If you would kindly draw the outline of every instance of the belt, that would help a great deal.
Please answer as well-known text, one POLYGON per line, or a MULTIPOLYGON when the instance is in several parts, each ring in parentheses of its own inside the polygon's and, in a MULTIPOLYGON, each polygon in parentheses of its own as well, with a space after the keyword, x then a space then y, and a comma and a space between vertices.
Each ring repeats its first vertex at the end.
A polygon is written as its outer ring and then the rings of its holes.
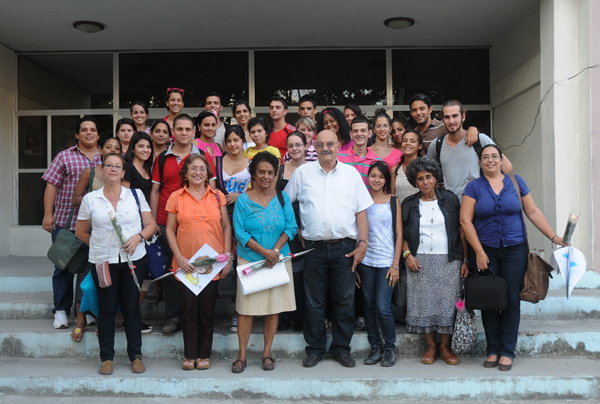
POLYGON ((352 240, 349 238, 342 238, 338 239, 324 240, 319 240, 316 242, 322 242, 323 244, 330 245, 336 244, 343 241, 348 240, 352 240))

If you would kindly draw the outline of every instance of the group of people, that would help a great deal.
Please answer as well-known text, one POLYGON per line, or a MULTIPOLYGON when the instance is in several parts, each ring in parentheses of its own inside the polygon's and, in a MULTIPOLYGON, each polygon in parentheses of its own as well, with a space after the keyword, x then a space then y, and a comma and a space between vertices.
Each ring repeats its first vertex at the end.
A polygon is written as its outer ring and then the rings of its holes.
MULTIPOLYGON (((246 353, 254 316, 264 316, 263 370, 275 369, 271 348, 277 329, 302 330, 307 344, 303 366, 312 367, 322 360, 327 348, 327 326, 331 327, 332 341, 328 352, 344 367, 356 366, 350 351, 352 334, 362 318, 372 350, 363 362, 368 365, 394 366, 396 359, 396 333, 391 307, 393 289, 401 279, 406 289, 405 319, 408 332, 424 334, 426 346, 421 362, 431 365, 437 357, 451 365, 459 363, 450 345, 461 282, 471 271, 491 270, 507 282, 509 305, 505 311, 482 311, 488 354, 484 366, 510 370, 518 335, 521 291, 527 259, 526 226, 520 215, 521 207, 529 219, 551 241, 564 246, 534 202, 523 179, 516 175, 521 201, 510 176, 512 165, 490 138, 474 128, 463 128, 466 113, 461 103, 453 99, 442 106, 442 122, 433 120, 431 100, 421 93, 410 98, 410 112, 417 125, 411 130, 403 119, 393 119, 382 109, 368 120, 356 106, 349 105, 342 111, 326 107, 319 116, 315 99, 310 94, 299 99, 299 120, 294 127, 284 120, 289 107, 284 99, 274 95, 270 104, 271 125, 265 118, 253 117, 249 103, 241 99, 232 106, 237 125, 226 125, 219 116, 224 104, 219 93, 208 93, 204 111, 195 118, 182 113, 184 90, 169 87, 166 104, 170 114, 146 128, 148 110, 141 101, 131 106, 131 116, 118 121, 115 135, 98 148, 98 128, 94 117, 81 117, 76 128, 77 145, 58 153, 43 178, 46 182, 44 227, 54 238, 72 213, 77 217, 69 227, 89 248, 89 264, 77 275, 76 302, 77 324, 70 337, 79 342, 86 326, 97 319, 79 312, 81 279, 90 272, 98 293, 98 334, 102 375, 113 373, 115 318, 119 306, 123 315, 128 354, 134 374, 143 372, 141 333, 152 328, 141 322, 139 307, 148 288, 145 241, 158 234, 172 272, 196 272, 189 259, 205 244, 228 259, 226 265, 197 296, 173 276, 164 278, 153 299, 165 299, 165 334, 183 330, 184 370, 209 369, 214 327, 214 310, 218 295, 218 282, 238 266, 262 260, 272 269, 283 256, 310 249, 302 258, 284 261, 289 283, 244 296, 238 281, 233 329, 238 333, 239 353, 231 372, 242 373, 247 365, 246 353), (122 235, 115 232, 113 222, 120 223, 122 235)), ((73 274, 56 268, 53 277, 55 328, 67 328, 73 297, 73 274)))

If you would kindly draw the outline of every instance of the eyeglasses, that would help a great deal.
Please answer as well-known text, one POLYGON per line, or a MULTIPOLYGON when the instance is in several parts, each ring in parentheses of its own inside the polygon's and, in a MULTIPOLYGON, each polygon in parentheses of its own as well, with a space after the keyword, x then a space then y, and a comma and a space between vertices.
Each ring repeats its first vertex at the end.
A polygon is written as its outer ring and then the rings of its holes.
POLYGON ((184 94, 184 90, 180 88, 168 88, 167 91, 167 95, 171 92, 178 92, 182 94, 182 95, 184 94))
POLYGON ((486 155, 481 157, 482 161, 487 161, 491 159, 492 160, 500 160, 500 156, 498 154, 495 154, 491 155, 486 155))
POLYGON ((103 166, 109 169, 109 170, 115 168, 117 170, 119 170, 123 168, 123 166, 119 165, 115 165, 108 163, 107 163, 103 165, 103 166))
POLYGON ((295 144, 288 144, 288 148, 303 148, 301 147, 306 146, 302 143, 297 143, 295 144))
POLYGON ((205 173, 207 172, 207 169, 205 167, 201 167, 191 166, 192 167, 188 167, 188 171, 194 172, 205 173))
POLYGON ((331 141, 333 142, 323 143, 316 143, 315 147, 318 149, 322 149, 325 147, 327 147, 329 149, 335 148, 336 142, 331 141))

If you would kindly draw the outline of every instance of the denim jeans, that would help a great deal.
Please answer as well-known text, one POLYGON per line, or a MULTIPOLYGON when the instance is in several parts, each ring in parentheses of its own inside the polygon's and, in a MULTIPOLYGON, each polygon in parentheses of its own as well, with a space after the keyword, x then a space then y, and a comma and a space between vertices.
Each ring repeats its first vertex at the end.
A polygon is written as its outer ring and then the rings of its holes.
MULTIPOLYGON (((55 268, 52 278, 54 305, 53 312, 64 310, 68 317, 71 313, 73 298, 73 284, 74 274, 66 270, 61 270, 56 267, 55 268)), ((51 232, 52 242, 54 241, 58 232, 64 227, 56 225, 56 228, 51 232)))
POLYGON ((362 289, 364 296, 364 312, 369 343, 372 347, 379 346, 383 343, 379 332, 378 323, 380 327, 384 342, 383 348, 387 350, 395 350, 396 334, 394 320, 391 308, 391 299, 394 288, 390 286, 390 280, 385 278, 390 267, 382 268, 378 268, 369 266, 362 264, 359 269, 359 273, 361 280, 362 289))
POLYGON ((316 249, 306 255, 304 270, 304 284, 306 297, 305 304, 305 313, 304 336, 308 345, 306 349, 307 354, 315 354, 322 357, 326 351, 327 335, 324 323, 328 291, 330 291, 332 311, 332 341, 329 351, 335 356, 339 356, 350 351, 350 344, 355 326, 354 307, 356 274, 351 270, 353 259, 344 256, 356 248, 356 241, 351 239, 345 239, 334 244, 326 244, 320 241, 313 241, 305 240, 306 249, 316 249))
MULTIPOLYGON (((162 280, 163 292, 165 304, 165 315, 168 321, 180 322, 180 316, 178 290, 177 284, 179 283, 173 275, 162 280)), ((163 245, 165 253, 167 257, 167 269, 171 268, 173 258, 173 254, 168 242, 166 235, 166 226, 162 225, 158 225, 161 231, 161 235, 160 240, 163 245)))
MULTIPOLYGON (((98 337, 101 361, 114 360, 115 318, 119 304, 123 317, 127 343, 127 353, 130 361, 135 360, 136 356, 141 354, 142 341, 141 336, 141 321, 139 305, 140 292, 136 286, 128 264, 124 263, 110 264, 109 269, 112 285, 102 289, 98 285, 98 277, 95 266, 91 269, 92 277, 97 289, 99 309, 98 322, 98 337)), ((137 278, 140 286, 143 280, 147 270, 146 256, 141 259, 133 262, 137 278)))
POLYGON ((482 246, 489 259, 489 266, 495 274, 506 281, 508 297, 508 306, 506 310, 501 311, 481 311, 483 324, 487 342, 487 355, 499 355, 515 359, 514 351, 517 342, 520 319, 520 294, 527 265, 527 257, 528 251, 526 242, 514 246, 494 248, 482 246))

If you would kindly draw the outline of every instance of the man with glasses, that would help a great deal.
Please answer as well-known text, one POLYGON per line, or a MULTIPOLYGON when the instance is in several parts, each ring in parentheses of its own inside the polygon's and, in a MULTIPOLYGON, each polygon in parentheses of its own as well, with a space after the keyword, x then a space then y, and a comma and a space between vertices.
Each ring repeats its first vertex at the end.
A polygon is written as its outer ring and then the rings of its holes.
MULTIPOLYGON (((486 145, 495 143, 488 136, 482 133, 478 133, 478 139, 472 147, 467 145, 463 140, 466 136, 467 131, 463 128, 466 112, 462 104, 456 100, 449 100, 442 106, 442 117, 447 134, 433 141, 428 149, 427 158, 440 162, 443 173, 445 188, 455 193, 461 201, 467 182, 480 177, 478 152, 486 145)), ((502 162, 502 170, 508 174, 512 169, 512 165, 504 154, 502 162)))
POLYGON ((352 120, 351 127, 351 138, 354 143, 352 147, 344 152, 339 153, 337 157, 339 161, 354 167, 360 174, 364 183, 368 187, 368 180, 367 175, 370 164, 377 160, 382 160, 381 158, 375 155, 371 149, 366 146, 372 133, 369 120, 363 116, 358 116, 352 120))
MULTIPOLYGON (((423 139, 422 155, 426 155, 428 149, 432 141, 441 136, 447 133, 444 123, 431 117, 433 110, 431 98, 426 95, 422 94, 416 94, 409 99, 408 104, 410 108, 410 114, 417 125, 416 130, 422 135, 423 139)), ((469 127, 465 138, 465 142, 468 146, 472 146, 477 140, 478 130, 474 127, 469 127)))
MULTIPOLYGON (((166 227, 168 214, 165 207, 170 195, 175 191, 181 189, 181 178, 179 174, 187 157, 191 154, 201 154, 205 156, 211 168, 213 164, 211 158, 202 151, 197 148, 193 141, 195 137, 195 128, 193 118, 187 114, 179 114, 173 122, 174 143, 170 145, 168 149, 157 156, 152 175, 153 184, 150 197, 150 206, 153 216, 157 222, 161 236, 161 240, 167 256, 167 268, 171 267, 173 255, 166 237, 166 227)), ((174 333, 181 329, 179 308, 175 277, 168 277, 163 280, 163 290, 165 301, 165 314, 168 321, 162 329, 163 333, 174 333)))
MULTIPOLYGON (((77 144, 57 154, 47 171, 43 174, 42 179, 47 182, 44 197, 44 208, 43 229, 51 233, 53 243, 58 232, 66 225, 72 206, 71 202, 73 193, 82 172, 88 167, 92 168, 101 163, 101 157, 98 146, 99 137, 96 119, 90 116, 83 116, 77 123, 75 136, 78 141, 77 144)), ((66 270, 61 270, 56 267, 52 278, 54 301, 54 328, 60 329, 68 328, 68 317, 70 313, 73 300, 73 282, 74 274, 66 270)), ((76 224, 79 207, 73 209, 75 210, 68 230, 74 231, 76 224)))
POLYGON ((306 255, 304 270, 304 284, 306 296, 304 337, 308 345, 306 349, 307 355, 303 362, 304 367, 313 367, 323 358, 326 349, 327 335, 324 321, 328 292, 331 296, 332 314, 332 342, 329 350, 336 361, 349 368, 356 365, 350 353, 350 344, 355 325, 354 310, 355 284, 356 280, 355 269, 364 257, 368 244, 368 226, 366 210, 373 202, 358 172, 351 167, 338 161, 337 156, 340 144, 335 133, 326 129, 318 134, 316 141, 318 161, 302 165, 295 170, 285 189, 292 202, 299 201, 302 226, 302 236, 306 249, 315 249, 306 255))

